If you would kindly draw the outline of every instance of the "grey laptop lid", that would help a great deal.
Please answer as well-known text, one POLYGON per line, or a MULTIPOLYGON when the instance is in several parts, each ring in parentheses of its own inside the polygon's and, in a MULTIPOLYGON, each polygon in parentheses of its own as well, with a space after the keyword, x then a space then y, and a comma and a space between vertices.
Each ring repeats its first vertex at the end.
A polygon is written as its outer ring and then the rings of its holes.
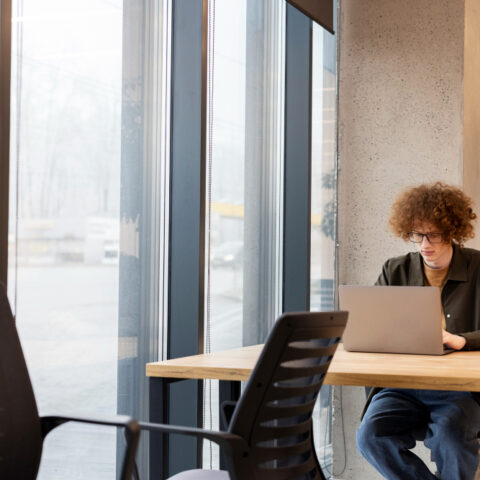
POLYGON ((344 346, 346 350, 352 351, 441 355, 445 353, 442 342, 442 329, 440 289, 436 287, 378 286, 359 286, 341 285, 339 289, 340 308, 349 312, 349 317, 343 337, 344 346))

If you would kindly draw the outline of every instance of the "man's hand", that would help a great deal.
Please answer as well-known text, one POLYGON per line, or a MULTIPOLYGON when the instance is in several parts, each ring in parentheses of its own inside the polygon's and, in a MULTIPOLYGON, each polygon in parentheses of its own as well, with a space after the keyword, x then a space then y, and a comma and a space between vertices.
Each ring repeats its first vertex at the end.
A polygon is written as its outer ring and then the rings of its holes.
POLYGON ((465 346, 466 342, 466 338, 458 335, 455 335, 450 333, 445 330, 442 330, 442 340, 444 345, 455 350, 460 350, 465 346))

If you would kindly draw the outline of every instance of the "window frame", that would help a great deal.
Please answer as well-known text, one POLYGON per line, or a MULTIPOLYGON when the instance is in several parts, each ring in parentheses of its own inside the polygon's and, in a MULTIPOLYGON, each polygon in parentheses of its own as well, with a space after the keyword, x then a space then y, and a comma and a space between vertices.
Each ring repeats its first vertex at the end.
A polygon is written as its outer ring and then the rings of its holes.
POLYGON ((9 219, 10 145, 10 108, 11 58, 12 4, 11 0, 2 0, 0 12, 0 103, 2 107, 0 110, 0 280, 6 287, 8 272, 8 241, 9 219))

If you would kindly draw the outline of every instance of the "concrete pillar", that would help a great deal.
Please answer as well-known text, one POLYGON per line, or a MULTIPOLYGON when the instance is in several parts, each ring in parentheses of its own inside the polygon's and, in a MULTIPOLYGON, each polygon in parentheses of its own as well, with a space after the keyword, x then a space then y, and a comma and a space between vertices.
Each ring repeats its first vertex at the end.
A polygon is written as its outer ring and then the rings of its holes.
MULTIPOLYGON (((480 79, 480 2, 476 0, 465 0, 465 36, 464 59, 464 105, 463 128, 463 182, 464 190, 475 200, 477 216, 480 215, 480 91, 479 85, 480 79)), ((470 242, 469 246, 480 249, 480 224, 477 224, 477 237, 470 242)))
MULTIPOLYGON (((341 0, 339 22, 339 138, 338 142, 339 168, 339 283, 344 284, 373 284, 385 259, 406 253, 411 247, 389 233, 387 222, 392 201, 401 188, 423 182, 440 181, 462 185, 464 65, 464 20, 465 0, 341 0)), ((365 399, 363 388, 342 387, 342 396, 337 388, 334 399, 334 477, 354 480, 382 478, 358 455, 355 444, 355 434, 365 399)))

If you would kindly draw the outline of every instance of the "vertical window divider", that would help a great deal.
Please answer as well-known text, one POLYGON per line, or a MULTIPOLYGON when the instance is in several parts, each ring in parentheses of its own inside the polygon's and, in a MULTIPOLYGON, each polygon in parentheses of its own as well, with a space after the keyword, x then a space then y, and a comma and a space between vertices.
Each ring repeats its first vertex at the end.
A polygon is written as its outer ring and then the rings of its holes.
MULTIPOLYGON (((200 204, 199 221, 200 225, 199 238, 199 286, 198 299, 199 303, 198 312, 198 353, 210 352, 210 337, 209 298, 207 298, 207 310, 205 306, 205 292, 209 295, 210 281, 209 273, 205 286, 206 274, 206 267, 209 272, 210 244, 206 242, 206 234, 210 235, 206 222, 207 218, 207 163, 212 159, 206 150, 211 147, 206 135, 210 133, 207 123, 209 117, 207 112, 209 97, 209 13, 211 5, 216 0, 202 0, 202 46, 201 69, 201 147, 200 170, 200 204), (208 255, 205 248, 208 247, 208 255)), ((207 383, 211 393, 210 381, 197 381, 197 426, 203 427, 204 421, 204 395, 207 383)), ((197 466, 202 467, 203 441, 198 440, 196 446, 197 466)), ((208 210, 208 222, 210 219, 210 204, 208 210)), ((208 193, 210 197, 210 185, 208 185, 208 193)))
MULTIPOLYGON (((205 241, 205 297, 204 336, 204 353, 211 353, 211 266, 210 262, 211 256, 211 217, 212 183, 213 115, 214 83, 215 37, 215 0, 209 0, 207 4, 207 26, 204 22, 203 39, 207 42, 206 57, 203 61, 206 71, 203 80, 205 95, 205 112, 202 116, 205 120, 205 165, 206 171, 205 180, 206 184, 205 241)), ((212 398, 212 379, 203 381, 202 424, 204 428, 212 429, 213 423, 212 398), (206 409, 208 405, 208 413, 206 409)), ((213 468, 213 455, 212 442, 207 442, 210 468, 213 468)), ((202 457, 202 450, 198 453, 202 457)))
POLYGON ((10 94, 11 72, 11 35, 12 13, 12 5, 11 0, 2 0, 0 14, 0 103, 2 106, 0 110, 0 281, 7 285, 8 275, 8 237, 9 215, 9 172, 10 168, 9 164, 10 146, 10 94))
MULTIPOLYGON (((185 0, 174 0, 172 4, 171 69, 170 89, 169 200, 168 303, 166 351, 167 359, 202 353, 204 352, 205 241, 206 109, 206 79, 208 0, 200 2, 185 0)), ((150 398, 164 398, 163 402, 150 401, 150 420, 201 427, 202 418, 203 384, 201 380, 189 380, 184 382, 167 383, 164 390, 158 392, 150 382, 150 398), (168 412, 164 405, 170 405, 168 412)), ((174 436, 163 441, 162 436, 150 433, 150 459, 157 459, 166 452, 168 460, 163 466, 152 460, 150 471, 150 478, 167 476, 200 466, 201 443, 193 438, 174 436)))
POLYGON ((161 156, 161 183, 160 187, 162 194, 160 201, 161 215, 162 222, 160 228, 161 241, 163 245, 162 251, 159 252, 160 266, 159 297, 161 301, 159 308, 158 326, 159 358, 163 360, 167 359, 168 339, 168 298, 169 284, 168 280, 169 236, 170 184, 170 120, 171 110, 170 106, 171 92, 171 54, 172 32, 172 0, 162 0, 163 33, 162 44, 163 42, 162 89, 161 93, 162 105, 161 121, 164 130, 163 135, 163 146, 161 156))
POLYGON ((311 104, 312 72, 311 63, 312 21, 291 5, 287 5, 286 33, 285 114, 285 148, 283 258, 283 311, 310 310, 310 249, 311 215, 311 104))

